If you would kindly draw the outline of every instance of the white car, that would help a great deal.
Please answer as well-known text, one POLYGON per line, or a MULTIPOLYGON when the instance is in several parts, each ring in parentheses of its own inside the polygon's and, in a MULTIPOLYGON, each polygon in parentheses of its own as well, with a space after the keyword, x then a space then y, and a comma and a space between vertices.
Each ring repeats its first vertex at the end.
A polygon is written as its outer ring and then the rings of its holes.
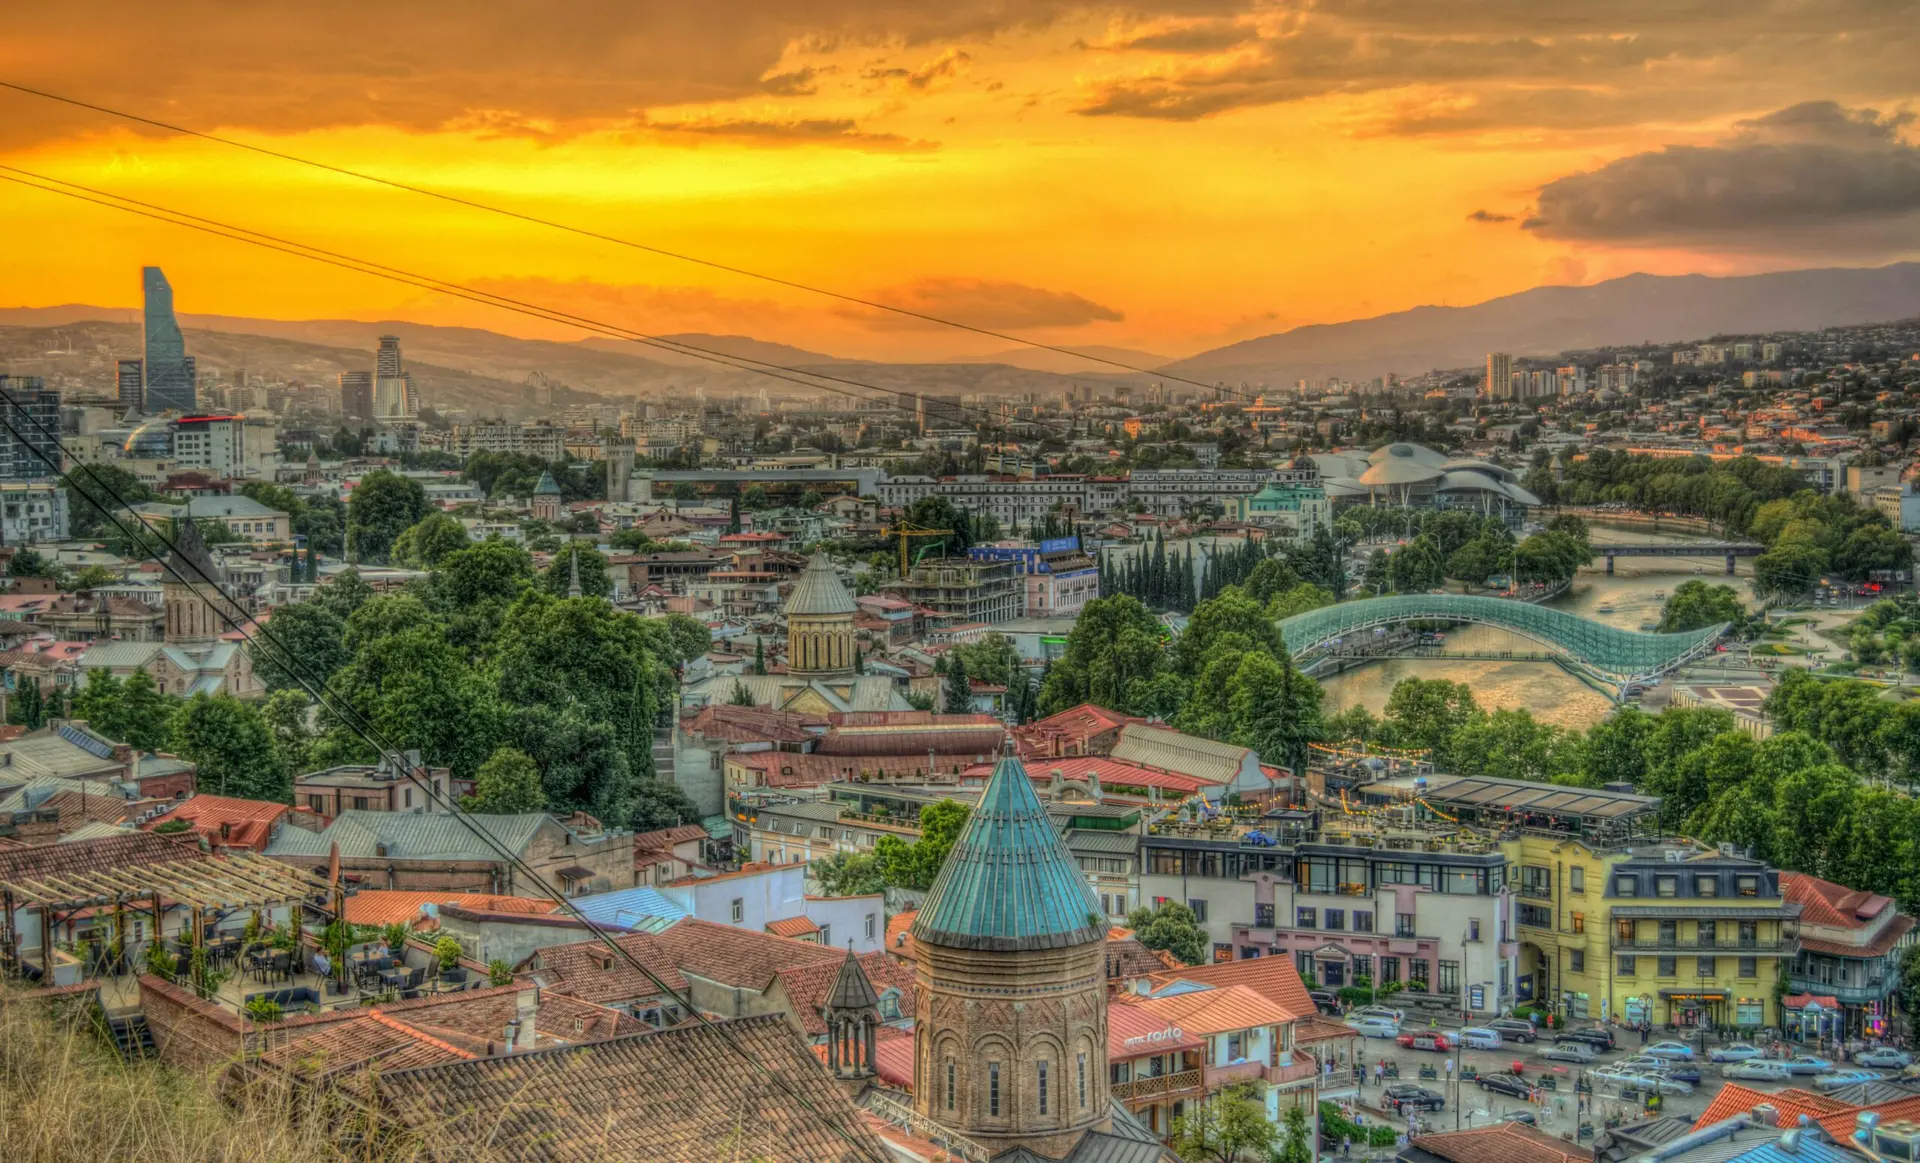
POLYGON ((1650 1072, 1640 1072, 1612 1067, 1601 1067, 1590 1071, 1588 1077, 1648 1092, 1655 1092, 1663 1095, 1682 1096, 1689 1095, 1694 1091, 1691 1084, 1650 1072))
POLYGON ((1834 1070, 1834 1062, 1814 1055, 1799 1055, 1788 1060, 1786 1064, 1790 1072, 1795 1075, 1818 1075, 1828 1073, 1834 1070))
POLYGON ((1548 1060, 1570 1062, 1580 1064, 1589 1064, 1597 1057, 1592 1046, 1587 1043, 1579 1041, 1569 1041, 1554 1044, 1538 1052, 1538 1057, 1548 1060))
POLYGON ((1399 1023, 1386 1018, 1372 1016, 1348 1018, 1345 1024, 1364 1036, 1374 1038, 1398 1038, 1400 1031, 1399 1023))
POLYGON ((1466 1027, 1457 1032, 1457 1041, 1464 1048, 1480 1050, 1491 1050, 1500 1049, 1505 1043, 1499 1031, 1484 1027, 1466 1027))
POLYGON ((1856 1065, 1886 1069, 1902 1069, 1913 1063, 1913 1057, 1908 1053, 1888 1047, 1879 1047, 1859 1054, 1854 1059, 1856 1065))
POLYGON ((1694 1049, 1681 1041, 1661 1041, 1642 1048, 1641 1054, 1653 1057, 1676 1061, 1691 1061, 1694 1056, 1694 1049))
POLYGON ((1794 1075, 1787 1063, 1779 1060, 1761 1058, 1747 1061, 1729 1063, 1722 1066, 1721 1073, 1724 1078, 1784 1083, 1792 1082, 1794 1075))
POLYGON ((1747 1043, 1733 1043, 1723 1046, 1717 1047, 1708 1053, 1709 1060, 1715 1063, 1728 1063, 1745 1062, 1764 1057, 1764 1051, 1758 1047, 1747 1043))
POLYGON ((1818 1075, 1813 1078, 1812 1084, 1817 1090, 1826 1091, 1860 1083, 1880 1081, 1883 1077, 1881 1073, 1868 1070, 1837 1070, 1831 1073, 1818 1075))
POLYGON ((1349 1018, 1360 1018, 1373 1017, 1389 1020, 1397 1025, 1405 1021, 1404 1011, 1381 1005, 1368 1005, 1354 1008, 1349 1014, 1349 1018))

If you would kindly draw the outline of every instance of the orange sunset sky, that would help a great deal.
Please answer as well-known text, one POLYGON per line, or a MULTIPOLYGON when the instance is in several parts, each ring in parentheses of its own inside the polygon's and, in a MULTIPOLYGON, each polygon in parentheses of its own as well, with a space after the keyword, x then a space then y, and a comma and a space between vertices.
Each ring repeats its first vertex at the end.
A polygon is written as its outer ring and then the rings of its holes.
MULTIPOLYGON (((7 6, 0 78, 771 273, 1061 344, 1113 344, 1173 357, 1302 324, 1345 320, 1428 303, 1465 304, 1547 283, 1590 282, 1632 271, 1733 273, 1818 265, 1880 265, 1920 253, 1920 150, 1911 120, 1920 69, 1920 2, 1752 0, 1328 0, 1305 3, 1007 3, 996 0, 661 3, 226 3, 75 2, 7 6)), ((869 358, 939 358, 1006 346, 135 125, 0 90, 0 162, 651 331, 736 332, 869 358)), ((0 183, 0 306, 137 305, 139 264, 163 265, 183 311, 288 318, 400 318, 570 339, 579 333, 0 183)))

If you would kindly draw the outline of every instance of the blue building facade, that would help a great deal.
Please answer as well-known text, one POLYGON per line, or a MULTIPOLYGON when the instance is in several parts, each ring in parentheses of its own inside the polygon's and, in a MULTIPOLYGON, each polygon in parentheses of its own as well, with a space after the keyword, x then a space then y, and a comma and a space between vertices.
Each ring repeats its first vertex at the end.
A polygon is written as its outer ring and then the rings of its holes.
POLYGON ((174 314, 172 289, 160 267, 143 267, 145 362, 145 385, 143 409, 148 412, 175 411, 189 414, 197 409, 197 373, 194 359, 185 353, 183 336, 174 314))

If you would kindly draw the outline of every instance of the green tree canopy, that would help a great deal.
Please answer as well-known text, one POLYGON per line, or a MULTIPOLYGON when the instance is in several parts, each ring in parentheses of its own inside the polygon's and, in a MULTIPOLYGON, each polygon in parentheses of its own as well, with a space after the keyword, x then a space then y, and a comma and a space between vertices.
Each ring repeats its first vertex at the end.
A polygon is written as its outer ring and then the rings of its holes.
POLYGON ((203 791, 240 798, 286 803, 291 797, 291 782, 259 706, 223 695, 211 696, 201 692, 185 702, 175 713, 170 727, 173 752, 197 766, 196 783, 203 791))
POLYGON ((423 486, 417 481, 385 470, 378 470, 365 476, 354 489, 349 500, 347 533, 349 550, 354 559, 362 562, 385 563, 402 533, 425 518, 428 508, 423 486))
POLYGON ((1200 965, 1207 960, 1208 939, 1206 931, 1199 923, 1192 909, 1181 903, 1169 900, 1151 908, 1143 906, 1128 914, 1127 924, 1144 946, 1150 949, 1164 950, 1186 965, 1200 965))
POLYGON ((478 768, 475 785, 475 794, 466 801, 466 810, 492 814, 520 814, 540 811, 546 803, 539 769, 531 757, 516 748, 504 746, 496 749, 478 768))

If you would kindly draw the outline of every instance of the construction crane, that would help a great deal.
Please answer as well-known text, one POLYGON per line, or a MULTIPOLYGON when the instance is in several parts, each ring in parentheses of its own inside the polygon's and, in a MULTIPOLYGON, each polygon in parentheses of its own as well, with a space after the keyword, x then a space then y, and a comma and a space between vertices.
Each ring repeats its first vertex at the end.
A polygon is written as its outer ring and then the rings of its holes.
POLYGON ((909 539, 919 537, 941 537, 952 535, 955 531, 951 529, 938 529, 918 527, 904 521, 883 530, 883 537, 899 537, 899 548, 900 564, 899 577, 904 580, 909 573, 909 539))

